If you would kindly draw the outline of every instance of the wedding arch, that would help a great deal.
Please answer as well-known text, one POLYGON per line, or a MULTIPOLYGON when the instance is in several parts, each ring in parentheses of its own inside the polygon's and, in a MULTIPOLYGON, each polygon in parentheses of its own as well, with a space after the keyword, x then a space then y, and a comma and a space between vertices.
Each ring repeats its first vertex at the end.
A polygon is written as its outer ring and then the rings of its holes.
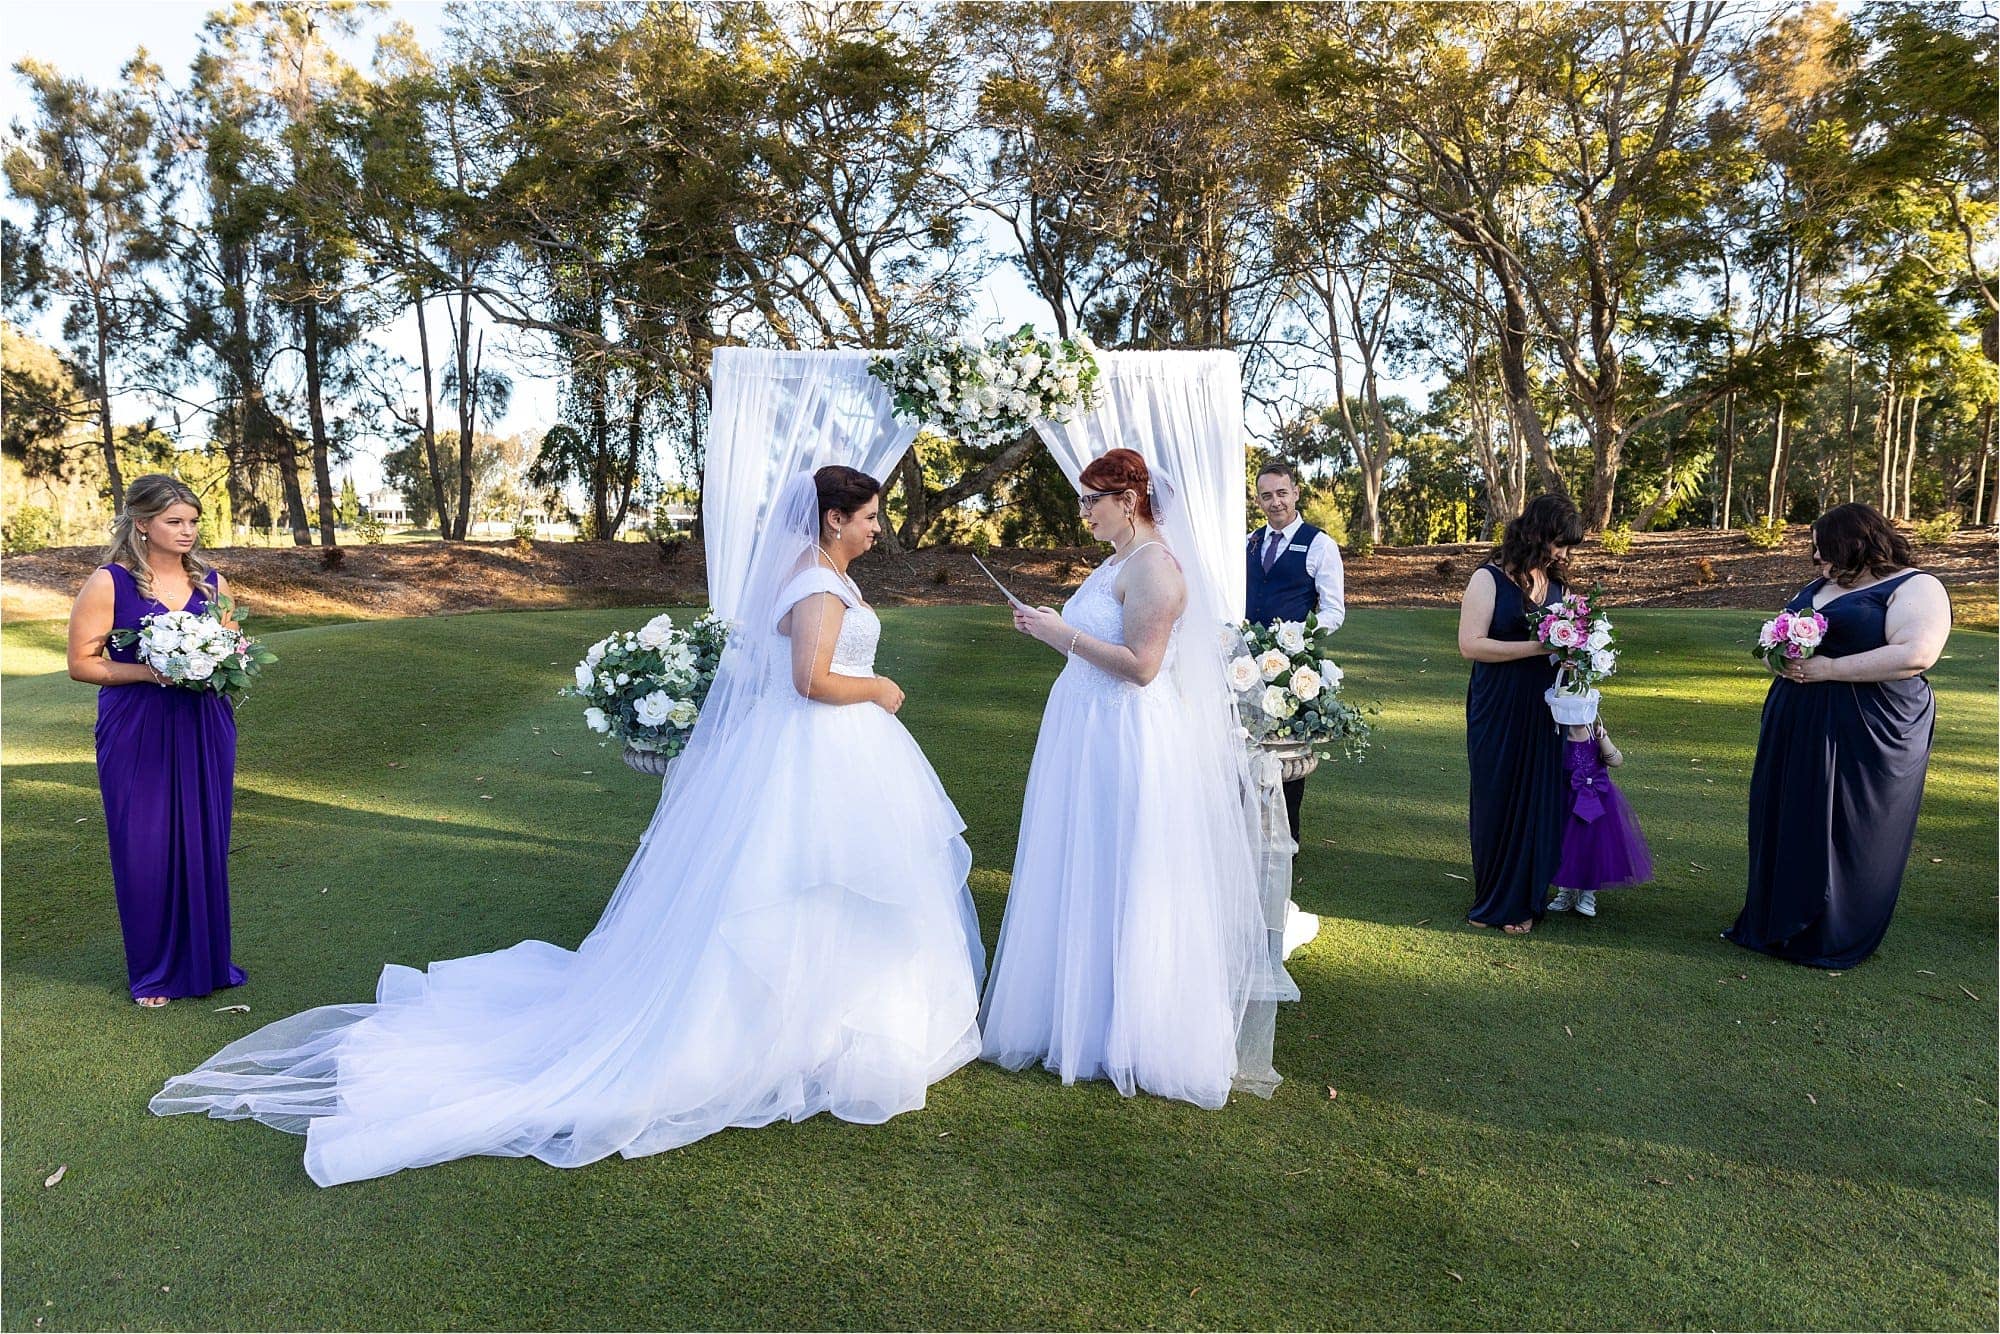
MULTIPOLYGON (((801 471, 839 463, 885 479, 911 446, 919 428, 896 420, 891 392, 868 368, 882 354, 868 351, 789 351, 726 347, 715 350, 702 501, 710 603, 719 616, 736 618, 760 538, 766 509, 786 479, 801 471)), ((1244 611, 1245 462, 1240 366, 1229 351, 1096 351, 1098 402, 1077 409, 1066 423, 1037 419, 1032 426, 1073 485, 1089 461, 1116 446, 1132 447, 1153 467, 1177 479, 1196 550, 1175 553, 1198 564, 1235 622, 1244 611)), ((1256 766, 1263 819, 1259 892, 1275 958, 1286 954, 1288 911, 1294 944, 1306 919, 1289 902, 1294 849, 1274 766, 1256 766)), ((1269 1021, 1240 1035, 1239 1071, 1268 1071, 1274 1034, 1269 1021)))

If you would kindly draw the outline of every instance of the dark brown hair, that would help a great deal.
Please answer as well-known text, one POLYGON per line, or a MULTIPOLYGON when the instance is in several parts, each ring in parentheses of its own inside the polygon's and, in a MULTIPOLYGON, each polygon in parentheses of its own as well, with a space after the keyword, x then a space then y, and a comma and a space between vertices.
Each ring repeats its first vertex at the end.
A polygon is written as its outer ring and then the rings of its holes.
POLYGON ((1150 523, 1154 517, 1150 497, 1150 472, 1142 456, 1129 448, 1114 448, 1091 462, 1082 470, 1079 479, 1084 486, 1095 491, 1132 491, 1137 497, 1136 514, 1138 518, 1150 523))
POLYGON ((1584 539, 1584 525, 1574 504, 1565 496, 1545 493, 1530 500, 1521 513, 1506 525, 1497 559, 1498 564, 1525 593, 1530 589, 1530 577, 1537 569, 1546 570, 1551 578, 1568 581, 1566 562, 1555 559, 1553 548, 1559 545, 1574 547, 1584 539))
POLYGON ((1832 579, 1842 588, 1849 588, 1865 573, 1877 579, 1914 564, 1912 544, 1875 509, 1865 504, 1849 502, 1830 509, 1812 524, 1812 539, 1820 559, 1830 567, 1832 579))
POLYGON ((1281 475, 1288 479, 1295 490, 1299 486, 1299 476, 1296 467, 1290 462, 1280 459, 1265 462, 1257 471, 1256 479, 1260 481, 1263 475, 1281 475))
POLYGON ((817 470, 814 475, 817 494, 817 510, 822 527, 828 511, 837 511, 844 515, 851 515, 880 493, 880 483, 866 473, 842 465, 828 465, 817 470))

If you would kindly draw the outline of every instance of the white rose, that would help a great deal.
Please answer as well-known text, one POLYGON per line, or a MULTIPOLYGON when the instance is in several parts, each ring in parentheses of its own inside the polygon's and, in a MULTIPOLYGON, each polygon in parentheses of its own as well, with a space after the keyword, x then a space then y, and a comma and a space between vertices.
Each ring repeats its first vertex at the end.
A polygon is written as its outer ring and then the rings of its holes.
POLYGON ((212 676, 217 666, 216 660, 204 654, 197 653, 189 655, 185 674, 187 679, 198 680, 205 680, 212 676))
POLYGON ((667 721, 668 716, 675 701, 663 690, 655 690, 636 701, 634 708, 637 721, 646 727, 656 727, 667 721))
POLYGON ((692 726, 698 718, 698 708, 691 699, 681 699, 675 701, 668 713, 668 721, 677 728, 686 728, 692 726))
POLYGON ((1613 674, 1616 664, 1616 654, 1609 649, 1599 648, 1591 653, 1592 670, 1600 675, 1607 676, 1613 674))
POLYGON ((1260 703, 1263 712, 1271 718, 1281 720, 1288 718, 1295 712, 1295 703, 1281 686, 1271 685, 1266 687, 1260 703))
POLYGON ((1248 690, 1260 683, 1262 677, 1256 660, 1246 654, 1233 658, 1227 666, 1227 673, 1231 687, 1239 693, 1248 690))
POLYGON ((1288 683, 1291 691, 1300 701, 1309 701, 1317 697, 1322 689, 1322 680, 1316 672, 1307 667, 1300 667, 1293 672, 1288 683))
POLYGON ((1321 660, 1319 667, 1319 674, 1325 687, 1338 691, 1344 676, 1343 671, 1330 660, 1321 660))
POLYGON ((1275 638, 1279 646, 1288 653, 1294 654, 1304 651, 1306 644, 1303 622, 1285 621, 1278 624, 1275 631, 1275 638))
POLYGON ((1263 679, 1267 682, 1275 681, 1290 669, 1290 660, 1284 652, 1274 648, 1266 651, 1258 657, 1257 664, 1263 679))
POLYGON ((1018 359, 1016 365, 1021 380, 1032 380, 1040 371, 1044 364, 1042 358, 1037 353, 1029 352, 1021 355, 1018 359))
POLYGON ((593 671, 603 658, 608 644, 608 640, 600 640, 589 648, 582 663, 583 668, 593 671))
POLYGON ((610 729, 609 721, 605 713, 597 707, 590 707, 585 710, 584 718, 587 725, 591 730, 600 733, 608 733, 610 729))
POLYGON ((1587 647, 1594 651, 1602 650, 1608 647, 1611 641, 1611 634, 1609 628, 1600 621, 1597 626, 1592 629, 1586 641, 1587 647))
POLYGON ((577 665, 574 675, 576 688, 581 691, 588 691, 591 687, 594 679, 593 674, 594 663, 587 659, 577 665))
POLYGON ((615 680, 615 685, 621 687, 629 684, 630 680, 629 674, 621 672, 616 675, 615 680))
POLYGON ((649 621, 638 633, 638 641, 641 646, 650 649, 661 649, 669 643, 673 628, 671 617, 663 613, 649 621))

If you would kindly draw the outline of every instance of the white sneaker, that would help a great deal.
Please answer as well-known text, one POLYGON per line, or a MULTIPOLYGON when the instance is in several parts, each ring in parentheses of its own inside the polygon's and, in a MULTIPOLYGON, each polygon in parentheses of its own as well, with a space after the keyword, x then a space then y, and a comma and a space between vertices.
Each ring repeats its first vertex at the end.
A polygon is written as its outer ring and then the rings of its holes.
MULTIPOLYGON (((1556 895, 1548 904, 1545 911, 1550 912, 1567 912, 1577 904, 1577 891, 1569 888, 1559 888, 1556 895)), ((1590 912, 1594 914, 1594 905, 1590 912)))
POLYGON ((1597 915, 1597 894, 1593 891, 1586 891, 1579 896, 1576 903, 1576 909, 1581 916, 1593 918, 1597 915))

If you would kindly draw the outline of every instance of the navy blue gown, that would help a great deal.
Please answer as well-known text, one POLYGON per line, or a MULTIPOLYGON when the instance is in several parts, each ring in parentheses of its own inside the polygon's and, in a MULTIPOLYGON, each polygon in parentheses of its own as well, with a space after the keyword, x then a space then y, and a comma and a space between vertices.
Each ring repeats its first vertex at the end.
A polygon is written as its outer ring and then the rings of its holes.
MULTIPOLYGON (((1562 736, 1542 695, 1555 683, 1555 667, 1545 654, 1503 663, 1474 662, 1466 698, 1467 755, 1470 771, 1470 833, 1475 899, 1467 920, 1498 927, 1541 918, 1561 855, 1563 830, 1570 806, 1562 736)), ((1497 564, 1482 565, 1495 584, 1495 601, 1488 636, 1500 641, 1530 640, 1527 597, 1497 564)), ((1560 581, 1552 580, 1546 598, 1557 601, 1565 591, 1560 581)))
MULTIPOLYGON (((1848 968, 1872 955, 1886 933, 1912 847, 1932 740, 1936 706, 1929 682, 1921 677, 1874 683, 1772 681, 1765 701, 1749 799, 1749 872, 1745 906, 1725 937, 1740 945, 1798 963, 1828 968, 1848 968)), ((1828 624, 1818 655, 1838 658, 1883 647, 1888 596, 1914 572, 1841 595, 1820 609, 1828 624)), ((1812 582, 1786 606, 1803 611, 1826 580, 1812 582)))

